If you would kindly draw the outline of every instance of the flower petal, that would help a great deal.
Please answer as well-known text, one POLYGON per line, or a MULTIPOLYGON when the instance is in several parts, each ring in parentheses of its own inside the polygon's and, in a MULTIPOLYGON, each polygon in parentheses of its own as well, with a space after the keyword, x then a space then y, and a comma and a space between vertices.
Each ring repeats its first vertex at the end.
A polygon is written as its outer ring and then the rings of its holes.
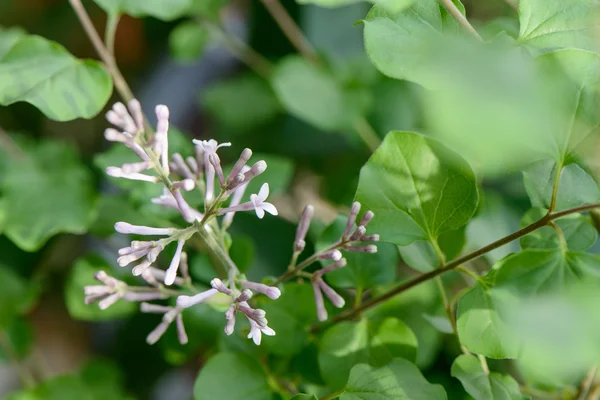
POLYGON ((258 218, 261 219, 264 217, 265 213, 265 212, 262 207, 263 206, 259 206, 255 208, 255 211, 258 218))
POLYGON ((258 195, 255 194, 251 194, 250 196, 250 200, 252 204, 253 204, 255 208, 260 206, 261 201, 259 200, 258 195))
POLYGON ((275 332, 272 328, 268 327, 264 327, 262 328, 261 329, 262 333, 268 336, 274 336, 276 334, 275 332))
POLYGON ((276 208, 273 204, 266 202, 264 202, 261 204, 261 208, 269 213, 273 215, 278 215, 278 212, 276 208))
POLYGON ((269 187, 268 183, 264 183, 261 187, 261 188, 258 194, 258 197, 260 200, 262 202, 267 199, 267 198, 269 194, 269 187))

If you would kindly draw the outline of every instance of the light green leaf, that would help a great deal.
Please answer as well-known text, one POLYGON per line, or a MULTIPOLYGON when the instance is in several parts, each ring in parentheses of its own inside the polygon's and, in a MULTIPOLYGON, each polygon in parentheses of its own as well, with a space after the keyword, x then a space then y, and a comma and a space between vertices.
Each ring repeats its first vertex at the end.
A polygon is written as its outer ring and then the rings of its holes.
POLYGON ((212 400, 217 399, 240 400, 271 400, 272 396, 267 383, 267 378, 262 367, 257 360, 253 359, 246 355, 230 353, 220 353, 210 359, 202 368, 199 373, 194 386, 194 400, 212 400), (234 381, 232 385, 232 377, 234 381))
MULTIPOLYGON (((600 201, 600 188, 594 178, 583 169, 577 163, 571 163, 562 167, 560 171, 560 179, 556 196, 556 210, 561 210, 589 203, 600 201)), ((556 174, 556 163, 551 160, 541 160, 533 164, 523 171, 523 176, 525 187, 531 201, 533 207, 542 208, 548 208, 550 207, 556 174)))
POLYGON ((343 87, 337 82, 334 75, 328 71, 307 61, 299 56, 289 56, 278 63, 271 79, 271 83, 276 94, 283 105, 289 113, 312 124, 321 129, 328 131, 347 129, 361 116, 363 110, 353 107, 352 96, 347 97, 343 87))
POLYGON ((598 50, 597 38, 600 34, 600 25, 598 21, 600 17, 600 4, 594 0, 520 0, 519 5, 519 13, 520 25, 519 42, 542 49, 563 48, 576 48, 594 51, 598 50))
MULTIPOLYGON (((581 214, 572 214, 554 221, 563 232, 566 241, 568 249, 572 251, 584 251, 593 246, 597 239, 598 235, 596 230, 590 218, 581 214)), ((538 249, 556 249, 560 248, 560 242, 555 229, 549 226, 545 226, 525 236, 520 239, 520 244, 523 249, 531 248, 538 249)), ((523 218, 521 222, 521 227, 528 225, 542 218, 547 212, 547 210, 535 208, 528 211, 523 218)))
POLYGON ((18 27, 4 28, 0 27, 0 59, 2 59, 7 52, 22 38, 26 35, 25 31, 18 27))
POLYGON ((82 381, 77 376, 62 376, 44 381, 37 386, 31 389, 26 389, 8 396, 6 400, 67 400, 96 400, 93 395, 82 381))
POLYGON ((169 47, 171 55, 175 60, 184 62, 187 61, 192 61, 201 56, 209 40, 209 33, 203 26, 196 22, 187 21, 180 24, 172 30, 169 36, 169 47))
POLYGON ((33 150, 28 151, 25 158, 9 164, 3 184, 6 218, 4 230, 6 235, 18 246, 27 251, 37 251, 51 236, 61 233, 84 234, 96 216, 96 202, 91 173, 78 159, 73 149, 59 142, 41 142, 33 150))
MULTIPOLYGON (((404 10, 413 4, 417 0, 366 0, 374 4, 379 5, 391 12, 399 12, 404 10)), ((302 4, 314 4, 323 7, 334 8, 356 3, 362 0, 297 0, 297 3, 302 4)))
POLYGON ((510 292, 518 297, 526 297, 547 292, 560 292, 570 285, 586 282, 600 282, 600 256, 586 253, 569 252, 565 253, 559 249, 542 250, 528 249, 507 258, 500 263, 495 279, 494 292, 510 292))
POLYGON ((477 357, 473 355, 460 355, 453 363, 451 369, 452 376, 460 380, 466 391, 476 400, 521 400, 529 398, 520 394, 519 385, 512 377, 493 372, 488 375, 483 369, 477 357))
MULTIPOLYGON (((398 251, 394 245, 387 243, 376 243, 378 250, 375 254, 352 252, 348 251, 343 253, 348 263, 345 267, 327 274, 326 278, 328 282, 337 287, 348 288, 356 288, 367 289, 375 286, 394 282, 396 275, 396 268, 398 261, 398 251)), ((338 215, 332 224, 324 230, 316 246, 319 251, 329 246, 341 237, 345 229, 347 220, 347 216, 338 215)), ((324 261, 323 265, 330 263, 324 261)))
POLYGON ((92 321, 104 321, 108 320, 121 319, 134 313, 138 308, 138 304, 121 300, 118 301, 106 310, 101 310, 96 303, 92 304, 86 305, 84 301, 84 287, 88 285, 99 285, 100 283, 94 279, 94 274, 98 271, 103 270, 110 275, 115 275, 114 271, 103 259, 96 257, 88 257, 77 260, 71 270, 65 286, 65 301, 67 309, 72 318, 81 320, 92 321))
POLYGON ((306 328, 308 325, 316 321, 316 313, 313 292, 310 284, 289 284, 284 286, 281 297, 275 301, 267 301, 261 306, 266 312, 269 325, 277 334, 271 337, 264 337, 261 346, 265 346, 272 353, 283 356, 287 356, 296 354, 309 344, 306 328))
POLYGON ((458 25, 454 19, 448 16, 447 12, 437 0, 419 0, 407 9, 401 12, 391 12, 382 6, 378 5, 371 10, 364 21, 364 39, 366 52, 377 69, 386 75, 398 79, 404 79, 419 83, 425 86, 429 86, 433 62, 438 56, 438 48, 436 42, 441 38, 443 33, 457 33, 459 29, 458 25))
POLYGON ((267 122, 281 112, 281 107, 270 86, 256 75, 244 75, 215 83, 203 90, 200 95, 200 102, 216 120, 230 130, 232 134, 238 134, 246 132, 267 122))
POLYGON ((518 349, 516 341, 508 331, 508 327, 495 306, 495 300, 492 296, 489 289, 481 283, 477 283, 462 296, 458 302, 457 319, 457 329, 461 344, 471 351, 492 358, 516 358, 518 349))
POLYGON ((474 175, 468 164, 459 156, 446 148, 437 141, 415 133, 407 132, 390 132, 381 145, 361 170, 356 196, 356 200, 362 203, 365 210, 372 210, 376 216, 369 226, 372 231, 379 233, 383 241, 389 241, 401 245, 407 245, 418 240, 435 240, 444 232, 457 229, 465 225, 476 211, 478 200, 478 192, 474 175))
POLYGON ((192 4, 192 0, 171 0, 167 1, 161 0, 93 0, 109 14, 119 14, 124 13, 139 18, 151 16, 162 20, 169 21, 180 17, 190 10, 192 4))
POLYGON ((405 359, 397 359, 382 368, 374 368, 365 364, 359 364, 353 367, 344 393, 340 396, 340 400, 444 400, 448 398, 442 386, 435 384, 430 384, 423 376, 417 367, 405 359))
MULTIPOLYGON (((2 322, 0 320, 0 331, 4 330, 4 332, 8 341, 13 354, 7 355, 5 348, 0 348, 0 361, 10 362, 11 358, 15 357, 19 360, 24 359, 31 349, 34 340, 34 332, 33 328, 28 320, 22 317, 20 318, 13 318, 7 326, 2 326, 2 322)), ((6 301, 3 298, 2 301, 6 301)))
POLYGON ((401 357, 414 362, 416 357, 417 347, 417 340, 413 332, 400 320, 393 318, 387 318, 382 321, 368 321, 364 319, 358 322, 343 322, 327 330, 320 343, 318 360, 322 376, 331 388, 338 390, 347 382, 351 367, 359 363, 368 363, 375 367, 381 367, 391 362, 394 358, 401 357))
POLYGON ((424 314, 423 317, 426 320, 437 330, 442 333, 449 334, 453 334, 453 328, 447 316, 433 316, 428 314, 424 314))
POLYGON ((60 121, 66 121, 78 118, 91 118, 100 112, 112 93, 112 81, 109 74, 100 63, 92 60, 80 60, 74 57, 62 46, 38 36, 28 35, 22 37, 2 54, 0 48, 0 105, 8 105, 21 101, 28 102, 36 107, 49 118, 60 121))
POLYGON ((298 395, 293 396, 291 400, 318 400, 318 399, 315 395, 303 394, 298 394, 298 395))

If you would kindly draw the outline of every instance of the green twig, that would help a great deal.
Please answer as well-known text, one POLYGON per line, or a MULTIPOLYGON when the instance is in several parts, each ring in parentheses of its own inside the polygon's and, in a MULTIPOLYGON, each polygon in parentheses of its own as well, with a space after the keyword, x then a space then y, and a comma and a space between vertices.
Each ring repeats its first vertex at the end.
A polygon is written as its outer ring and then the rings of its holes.
POLYGON ((480 41, 484 41, 482 38, 457 7, 452 0, 439 0, 442 5, 448 12, 459 24, 464 30, 468 32, 475 37, 480 41))

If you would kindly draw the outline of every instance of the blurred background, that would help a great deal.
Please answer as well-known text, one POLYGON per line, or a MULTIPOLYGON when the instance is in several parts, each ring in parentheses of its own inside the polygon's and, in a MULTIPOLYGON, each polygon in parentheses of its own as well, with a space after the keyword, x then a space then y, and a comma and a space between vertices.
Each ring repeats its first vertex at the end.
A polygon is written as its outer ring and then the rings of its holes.
MULTIPOLYGON (((239 215, 234 222, 232 256, 253 278, 282 272, 288 263, 296 220, 305 203, 315 204, 318 216, 315 231, 333 221, 337 213, 346 211, 355 194, 359 171, 372 152, 363 140, 365 134, 382 137, 390 130, 425 130, 422 89, 413 83, 386 78, 369 63, 362 41, 362 27, 353 24, 365 17, 371 5, 362 3, 330 9, 283 0, 284 5, 349 97, 352 109, 360 109, 367 125, 327 128, 290 114, 266 81, 243 61, 256 52, 261 63, 273 63, 296 52, 260 0, 195 0, 193 10, 183 17, 167 22, 152 18, 121 17, 116 31, 114 51, 119 66, 149 116, 157 104, 167 104, 171 110, 172 138, 177 149, 190 153, 192 138, 213 139, 234 144, 221 158, 230 163, 247 146, 268 163, 267 178, 282 218, 268 218, 260 223, 251 216, 239 215), (227 33, 228 40, 212 40, 195 26, 204 17, 219 20, 217 31, 227 33)), ((93 271, 112 266, 124 239, 112 233, 114 221, 159 223, 174 216, 147 203, 155 195, 142 187, 107 179, 102 170, 124 158, 122 149, 110 147, 102 135, 108 125, 102 114, 89 120, 51 121, 30 104, 20 103, 0 108, 0 182, 20 178, 10 167, 22 152, 30 152, 61 178, 43 184, 33 178, 12 191, 24 199, 23 212, 39 207, 54 215, 49 224, 69 213, 70 202, 76 202, 86 222, 73 221, 60 229, 33 239, 8 228, 0 238, 0 398, 21 386, 21 380, 38 380, 68 374, 80 376, 99 398, 173 399, 190 397, 196 373, 213 348, 240 344, 223 344, 219 317, 203 309, 187 323, 191 343, 183 348, 177 344, 173 332, 155 346, 147 346, 145 336, 157 324, 157 317, 138 314, 135 307, 121 306, 104 313, 83 305, 82 285, 90 283, 93 271), (31 187, 39 184, 62 188, 60 192, 44 194, 31 187)), ((458 382, 448 376, 449 367, 457 351, 455 339, 432 328, 420 315, 442 313, 435 286, 422 285, 401 298, 390 313, 403 317, 420 339, 419 364, 430 381, 443 383, 451 398, 466 397, 458 382)), ((7 30, 16 28, 57 41, 77 57, 98 59, 67 0, 0 0, 0 26, 7 30)), ((520 174, 505 172, 485 181, 480 215, 468 226, 465 249, 473 249, 517 229, 520 215, 530 207, 520 174)), ((504 0, 464 1, 471 20, 482 33, 493 38, 501 29, 514 34, 519 30, 515 12, 504 0)), ((211 260, 201 253, 191 255, 192 276, 203 282, 211 277, 211 260)), ((92 1, 83 2, 100 33, 107 22, 106 13, 92 1)), ((500 248, 478 263, 488 264, 515 250, 515 244, 500 248)), ((402 263, 398 265, 399 274, 412 274, 402 263)), ((9 218, 0 206, 0 225, 9 218)), ((109 104, 120 99, 114 94, 109 104)), ((449 283, 459 278, 450 274, 449 283)))

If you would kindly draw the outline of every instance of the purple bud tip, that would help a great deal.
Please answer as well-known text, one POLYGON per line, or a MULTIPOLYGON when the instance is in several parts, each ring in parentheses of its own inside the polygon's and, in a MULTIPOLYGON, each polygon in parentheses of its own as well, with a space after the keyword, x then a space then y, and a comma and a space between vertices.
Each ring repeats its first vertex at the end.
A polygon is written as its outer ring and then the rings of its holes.
POLYGON ((157 116, 158 119, 162 119, 162 120, 170 118, 169 117, 169 110, 167 106, 165 105, 157 105, 155 108, 155 112, 157 116))
POLYGON ((332 260, 337 261, 341 260, 342 258, 342 253, 338 250, 334 250, 332 253, 332 260))
POLYGON ((240 156, 240 159, 244 160, 246 162, 249 160, 252 155, 252 153, 251 149, 247 148, 245 148, 242 152, 240 156))
POLYGON ((281 292, 277 287, 269 286, 268 289, 265 290, 265 293, 269 298, 274 300, 280 297, 281 296, 281 292))
POLYGON ((350 214, 356 216, 360 212, 361 204, 358 202, 354 202, 351 207, 351 211, 350 214))
POLYGON ((108 276, 105 271, 101 270, 102 271, 99 271, 94 274, 94 278, 97 280, 102 282, 102 281, 106 280, 106 279, 108 276))
POLYGON ((263 160, 261 160, 254 164, 251 169, 254 175, 258 175, 263 173, 267 168, 267 163, 263 160))
POLYGON ((359 224, 359 226, 365 226, 374 218, 375 214, 370 210, 368 210, 364 215, 360 221, 359 224))

